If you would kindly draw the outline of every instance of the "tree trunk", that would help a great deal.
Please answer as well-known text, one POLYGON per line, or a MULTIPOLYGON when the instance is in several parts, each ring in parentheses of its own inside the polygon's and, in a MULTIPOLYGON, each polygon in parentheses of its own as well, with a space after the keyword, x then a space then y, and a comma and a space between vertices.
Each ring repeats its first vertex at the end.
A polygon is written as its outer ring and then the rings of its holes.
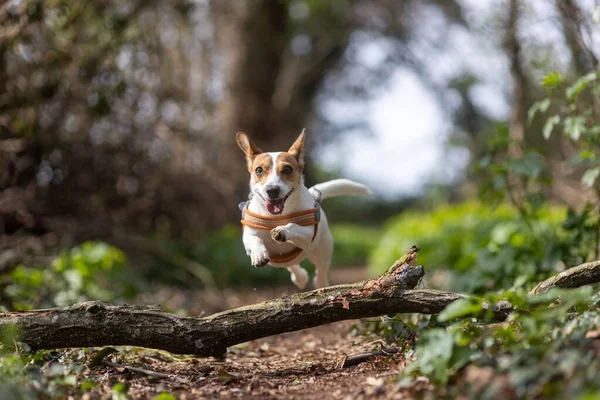
POLYGON ((236 182, 236 187, 245 187, 247 176, 239 171, 245 171, 243 158, 235 143, 235 132, 245 131, 259 144, 272 146, 272 150, 280 150, 284 138, 275 131, 273 124, 272 100, 280 70, 286 42, 287 15, 287 3, 280 0, 258 0, 254 1, 218 0, 211 3, 212 15, 216 38, 222 53, 221 63, 223 71, 222 76, 225 92, 224 98, 217 107, 215 132, 219 145, 218 164, 226 170, 225 174, 236 182))
MULTIPOLYGON (((526 113, 527 107, 525 96, 527 84, 526 74, 522 65, 521 48, 518 36, 518 22, 520 11, 520 0, 510 0, 509 11, 504 44, 510 63, 510 72, 512 80, 512 98, 511 115, 509 129, 510 140, 508 150, 508 156, 512 159, 520 159, 523 155, 525 132, 526 113)), ((512 202, 518 207, 525 194, 525 189, 523 181, 520 177, 509 171, 508 176, 509 194, 510 192, 512 202)))
POLYGON ((574 0, 557 0, 557 6, 559 13, 564 36, 567 44, 573 56, 573 61, 578 77, 596 69, 599 64, 597 59, 592 50, 588 48, 583 38, 581 30, 585 28, 581 10, 574 0))

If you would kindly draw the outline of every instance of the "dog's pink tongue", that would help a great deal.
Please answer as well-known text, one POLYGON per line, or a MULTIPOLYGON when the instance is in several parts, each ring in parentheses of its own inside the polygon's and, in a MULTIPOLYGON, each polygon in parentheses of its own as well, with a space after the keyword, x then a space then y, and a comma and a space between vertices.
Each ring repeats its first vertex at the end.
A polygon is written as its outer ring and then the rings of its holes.
POLYGON ((269 213, 274 214, 278 214, 282 212, 283 208, 283 201, 281 200, 266 200, 266 206, 269 213))

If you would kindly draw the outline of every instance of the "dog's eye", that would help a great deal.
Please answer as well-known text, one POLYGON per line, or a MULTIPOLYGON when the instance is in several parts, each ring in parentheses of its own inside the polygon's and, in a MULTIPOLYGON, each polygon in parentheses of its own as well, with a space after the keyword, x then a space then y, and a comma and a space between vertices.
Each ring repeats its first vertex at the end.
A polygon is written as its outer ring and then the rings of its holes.
POLYGON ((255 174, 258 176, 262 176, 264 171, 262 167, 257 167, 255 170, 255 174))
POLYGON ((282 173, 286 175, 287 175, 291 174, 293 170, 291 166, 286 166, 282 169, 282 173))

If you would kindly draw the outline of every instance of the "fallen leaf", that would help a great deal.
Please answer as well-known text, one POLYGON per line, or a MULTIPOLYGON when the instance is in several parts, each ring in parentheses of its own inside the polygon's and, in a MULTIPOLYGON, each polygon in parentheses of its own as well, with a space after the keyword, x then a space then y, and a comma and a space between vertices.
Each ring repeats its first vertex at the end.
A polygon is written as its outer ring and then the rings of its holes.
POLYGON ((304 344, 305 348, 309 349, 310 350, 314 350, 317 346, 317 342, 313 341, 309 341, 304 344))
POLYGON ((383 378, 368 377, 366 381, 366 384, 370 386, 372 386, 376 388, 380 388, 384 386, 385 383, 383 378))
POLYGON ((224 369, 223 369, 221 370, 220 370, 217 376, 217 380, 222 383, 225 384, 236 380, 239 379, 239 375, 229 372, 224 369))
POLYGON ((268 343, 263 343, 259 348, 260 351, 264 352, 268 352, 270 348, 268 343))

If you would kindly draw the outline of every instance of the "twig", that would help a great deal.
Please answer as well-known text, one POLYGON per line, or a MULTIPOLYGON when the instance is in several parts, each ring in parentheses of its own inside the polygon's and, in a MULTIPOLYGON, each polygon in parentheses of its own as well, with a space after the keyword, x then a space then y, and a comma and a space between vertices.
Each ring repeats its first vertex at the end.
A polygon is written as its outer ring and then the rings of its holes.
POLYGON ((341 363, 341 368, 346 368, 357 365, 361 363, 365 362, 372 358, 376 356, 383 356, 381 355, 389 356, 397 354, 400 350, 396 347, 391 347, 383 349, 372 350, 374 351, 360 353, 344 357, 343 361, 341 363))
POLYGON ((150 376, 154 377, 165 378, 171 378, 172 375, 155 371, 137 367, 112 362, 104 360, 100 363, 103 365, 114 368, 123 368, 130 371, 150 376))

